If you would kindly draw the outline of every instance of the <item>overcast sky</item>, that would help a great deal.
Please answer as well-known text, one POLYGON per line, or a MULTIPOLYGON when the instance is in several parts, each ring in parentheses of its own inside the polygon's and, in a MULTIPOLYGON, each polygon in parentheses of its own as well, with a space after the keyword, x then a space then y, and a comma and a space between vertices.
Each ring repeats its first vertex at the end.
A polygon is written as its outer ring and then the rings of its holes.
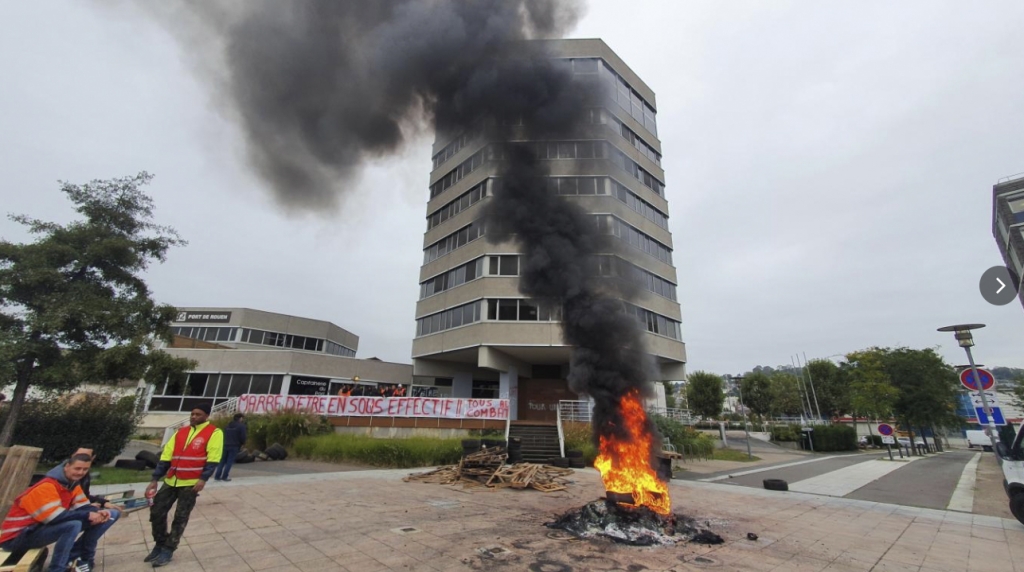
MULTIPOLYGON (((989 325, 975 335, 980 364, 1024 367, 1024 311, 1018 302, 996 308, 983 300, 977 286, 983 271, 1002 262, 991 232, 991 186, 1001 177, 1024 171, 1024 50, 1021 45, 1024 2, 674 2, 593 2, 571 37, 601 37, 655 91, 689 369, 738 374, 757 365, 787 364, 798 351, 813 359, 875 346, 937 347, 951 364, 966 361, 950 335, 934 329, 963 321, 989 325)), ((340 213, 298 216, 284 214, 246 164, 238 132, 191 70, 182 49, 161 27, 132 11, 89 2, 0 2, 0 210, 65 222, 73 216, 56 180, 80 182, 150 170, 158 222, 175 227, 190 243, 147 274, 158 300, 181 306, 241 306, 328 320, 360 335, 359 356, 409 363, 430 165, 430 138, 409 146, 401 156, 370 165, 340 213)), ((28 238, 18 225, 3 219, 0 237, 20 241, 28 238)))

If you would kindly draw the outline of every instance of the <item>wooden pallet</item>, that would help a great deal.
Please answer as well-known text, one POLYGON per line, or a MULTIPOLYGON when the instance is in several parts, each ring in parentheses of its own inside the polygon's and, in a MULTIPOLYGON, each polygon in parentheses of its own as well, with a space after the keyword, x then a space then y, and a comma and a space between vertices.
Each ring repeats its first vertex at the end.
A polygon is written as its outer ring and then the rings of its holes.
POLYGON ((48 553, 48 548, 29 549, 17 562, 10 562, 8 561, 13 554, 0 548, 0 572, 42 572, 48 553))

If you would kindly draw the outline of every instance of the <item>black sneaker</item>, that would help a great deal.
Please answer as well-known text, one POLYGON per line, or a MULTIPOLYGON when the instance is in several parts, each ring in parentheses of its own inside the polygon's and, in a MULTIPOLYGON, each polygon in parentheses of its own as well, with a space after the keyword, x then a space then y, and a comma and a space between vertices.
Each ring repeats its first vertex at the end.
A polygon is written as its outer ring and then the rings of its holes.
POLYGON ((151 565, 155 568, 164 566, 170 563, 172 559, 173 553, 170 549, 162 549, 159 555, 155 559, 151 561, 151 565))
POLYGON ((148 563, 156 559, 160 555, 162 548, 157 544, 148 555, 144 558, 144 562, 148 563))

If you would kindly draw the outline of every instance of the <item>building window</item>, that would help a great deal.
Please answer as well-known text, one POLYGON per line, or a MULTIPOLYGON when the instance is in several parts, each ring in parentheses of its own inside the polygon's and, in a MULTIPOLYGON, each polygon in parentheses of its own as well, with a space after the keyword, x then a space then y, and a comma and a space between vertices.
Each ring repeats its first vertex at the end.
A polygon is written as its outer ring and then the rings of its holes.
POLYGON ((487 299, 487 319, 494 321, 559 321, 561 317, 561 307, 551 302, 522 299, 493 299, 487 299))
POLYGON ((594 215, 597 228, 599 232, 610 233, 625 243, 671 266, 671 249, 644 233, 618 218, 610 215, 594 215))
POLYGON ((243 343, 262 345, 331 354, 352 357, 356 351, 333 342, 319 338, 244 328, 239 341, 243 343))
POLYGON ((460 213, 487 196, 487 181, 482 182, 432 213, 427 217, 428 223, 428 230, 442 223, 460 213))
POLYGON ((599 71, 602 80, 608 88, 608 97, 613 101, 648 131, 657 137, 656 112, 652 106, 618 74, 606 63, 602 61, 602 66, 599 71))
POLYGON ((624 203, 632 209, 660 227, 668 230, 668 219, 667 215, 663 213, 652 205, 644 200, 617 181, 612 180, 612 184, 614 188, 614 194, 620 201, 624 203))
POLYGON ((640 307, 629 304, 624 304, 627 313, 634 315, 641 329, 656 334, 664 336, 681 341, 681 326, 680 322, 640 307))
POLYGON ((481 317, 480 300, 452 308, 417 319, 417 337, 431 334, 480 321, 481 317))
POLYGON ((607 255, 598 255, 593 258, 591 273, 597 276, 616 276, 627 279, 648 291, 673 301, 677 301, 676 285, 655 274, 618 257, 607 255))
POLYGON ((487 381, 473 380, 472 383, 471 397, 475 399, 497 399, 499 394, 499 382, 493 381, 487 381))
POLYGON ((424 251, 424 265, 485 235, 485 226, 483 221, 475 221, 429 246, 424 251))
POLYGON ((483 164, 485 155, 484 149, 475 153, 436 182, 430 186, 430 197, 433 198, 439 195, 446 190, 477 169, 483 164))
POLYGON ((501 255, 499 256, 489 256, 489 270, 488 274, 492 276, 518 276, 520 272, 520 266, 519 268, 520 258, 518 255, 501 255))
POLYGON ((238 329, 237 327, 171 327, 172 334, 184 337, 203 341, 216 342, 220 341, 231 342, 235 341, 236 336, 238 329))
POLYGON ((461 285, 481 277, 483 274, 484 257, 480 257, 456 268, 431 278, 420 284, 420 299, 425 298, 461 285))

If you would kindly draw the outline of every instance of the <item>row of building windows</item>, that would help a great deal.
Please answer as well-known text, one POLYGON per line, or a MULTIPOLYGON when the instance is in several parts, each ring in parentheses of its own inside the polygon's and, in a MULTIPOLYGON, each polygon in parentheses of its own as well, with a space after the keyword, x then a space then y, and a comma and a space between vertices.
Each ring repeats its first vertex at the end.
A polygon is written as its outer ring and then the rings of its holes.
POLYGON ((597 74, 600 78, 610 89, 610 97, 637 121, 653 134, 657 136, 656 113, 651 105, 602 59, 596 58, 576 58, 569 60, 561 60, 562 65, 569 66, 574 75, 585 76, 597 74))
POLYGON ((427 231, 435 227, 465 210, 488 195, 487 186, 487 179, 451 201, 427 216, 428 224, 427 231))
POLYGON ((481 320, 481 307, 482 301, 478 300, 473 302, 452 308, 421 318, 417 319, 417 336, 428 335, 463 325, 470 324, 481 320))
POLYGON ((188 338, 212 342, 223 341, 234 342, 239 328, 235 327, 189 327, 171 327, 172 334, 188 338))
POLYGON ((593 273, 602 276, 616 276, 625 278, 634 282, 646 290, 671 300, 677 301, 676 285, 650 272, 616 256, 608 255, 597 255, 595 257, 593 273))
POLYGON ((549 301, 538 301, 526 299, 487 299, 487 319, 501 321, 560 321, 562 317, 561 306, 549 301))
POLYGON ((155 395, 162 395, 196 397, 237 397, 246 393, 261 394, 279 394, 282 387, 283 375, 241 374, 224 374, 190 373, 186 380, 166 381, 162 386, 158 385, 155 391, 155 395))
POLYGON ((478 278, 483 275, 484 262, 484 257, 481 257, 420 283, 420 299, 442 292, 478 278))
POLYGON ((635 316, 641 328, 649 332, 665 336, 677 340, 682 340, 681 329, 681 323, 672 319, 643 308, 629 304, 625 304, 626 312, 635 316))
POLYGON ((350 357, 354 357, 356 351, 331 341, 319 338, 253 329, 243 328, 240 342, 245 343, 318 352, 325 352, 329 354, 350 357))
POLYGON ((474 136, 464 133, 448 143, 445 147, 432 157, 433 169, 437 169, 441 165, 456 154, 471 141, 476 138, 474 136))
POLYGON ((668 230, 668 217, 658 209, 629 190, 628 188, 614 180, 611 180, 614 190, 614 195, 632 209, 660 227, 668 230))
POLYGON ((477 169, 483 164, 484 158, 483 150, 475 153, 469 158, 464 161, 436 182, 430 186, 430 198, 435 197, 452 186, 463 178, 477 169))
POLYGON ((478 220, 443 238, 428 247, 424 250, 424 264, 428 263, 485 235, 485 226, 483 221, 478 220))
POLYGON ((609 215, 596 215, 599 232, 604 232, 614 235, 624 242, 663 262, 672 265, 671 249, 616 217, 609 215))
POLYGON ((627 126, 613 116, 611 116, 612 121, 617 124, 619 133, 628 141, 643 155, 659 166, 661 165, 661 155, 646 143, 643 139, 627 126))
POLYGON ((611 147, 609 154, 609 158, 618 166, 624 170, 660 196, 664 196, 664 183, 659 180, 640 166, 634 161, 616 148, 611 147))

